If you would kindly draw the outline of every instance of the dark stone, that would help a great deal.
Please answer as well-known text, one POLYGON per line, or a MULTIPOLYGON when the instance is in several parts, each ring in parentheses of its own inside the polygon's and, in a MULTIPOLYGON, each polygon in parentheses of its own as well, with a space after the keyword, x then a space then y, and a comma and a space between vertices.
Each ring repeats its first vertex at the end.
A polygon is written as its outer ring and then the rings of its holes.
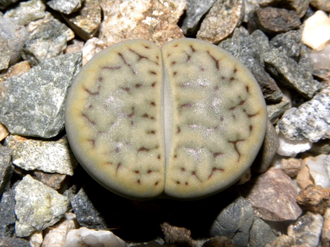
POLYGON ((13 189, 11 189, 5 192, 4 192, 1 198, 0 203, 0 240, 1 238, 2 237, 11 237, 13 236, 16 218, 15 215, 15 193, 13 189))
POLYGON ((9 182, 13 172, 13 168, 11 164, 11 156, 10 149, 7 147, 5 147, 0 144, 0 199, 2 194, 2 193, 8 184, 8 182, 9 182))
POLYGON ((183 227, 179 227, 173 226, 166 222, 162 224, 161 223, 161 228, 164 235, 164 239, 166 244, 174 244, 180 246, 192 247, 196 247, 197 243, 192 240, 191 235, 191 231, 183 227))
POLYGON ((203 244, 202 247, 235 247, 235 246, 227 237, 221 236, 217 236, 212 238, 203 244))
POLYGON ((29 242, 27 240, 16 238, 14 238, 0 237, 0 246, 3 247, 29 247, 31 246, 29 242))
POLYGON ((269 7, 264 8, 260 8, 250 14, 249 23, 249 30, 251 31, 259 29, 266 33, 266 34, 273 35, 295 29, 299 27, 301 23, 299 17, 295 11, 291 11, 286 9, 269 7))
POLYGON ((330 12, 330 2, 327 0, 310 0, 310 5, 319 10, 322 10, 326 12, 330 12))
POLYGON ((263 247, 267 244, 271 243, 276 240, 276 236, 273 232, 270 226, 261 219, 259 218, 255 218, 250 230, 250 236, 249 243, 251 247, 263 247))
POLYGON ((249 238, 249 230, 253 222, 253 208, 251 204, 242 197, 239 198, 222 210, 220 214, 219 214, 211 227, 210 232, 211 236, 224 236, 228 238, 232 241, 234 245, 238 247, 242 246, 243 247, 247 246, 249 238))
POLYGON ((278 119, 282 116, 284 112, 290 108, 291 108, 291 101, 287 96, 283 96, 281 102, 280 102, 276 104, 271 104, 267 105, 268 118, 271 123, 274 124, 278 121, 278 119))
POLYGON ((19 1, 20 0, 0 0, 0 8, 1 10, 5 10, 6 8, 12 4, 13 4, 19 1))
POLYGON ((265 99, 267 103, 275 103, 280 101, 283 95, 276 83, 265 70, 263 67, 263 63, 262 54, 269 50, 268 38, 259 30, 257 30, 250 35, 244 27, 240 27, 235 30, 233 36, 225 40, 219 44, 220 47, 226 50, 234 56, 238 58, 252 73, 256 79, 260 86, 264 95, 265 99))
POLYGON ((299 30, 293 30, 285 33, 282 33, 277 35, 273 38, 270 41, 270 45, 271 45, 276 48, 279 52, 283 52, 284 53, 288 56, 296 60, 297 61, 300 55, 302 43, 301 40, 301 31, 299 30))

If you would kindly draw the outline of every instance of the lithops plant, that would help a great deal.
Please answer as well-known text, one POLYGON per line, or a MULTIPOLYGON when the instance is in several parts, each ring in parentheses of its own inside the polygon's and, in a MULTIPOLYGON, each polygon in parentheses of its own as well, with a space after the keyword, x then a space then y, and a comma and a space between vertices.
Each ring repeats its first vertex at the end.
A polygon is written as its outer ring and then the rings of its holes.
POLYGON ((71 88, 67 99, 66 112, 66 129, 71 148, 81 164, 94 179, 113 192, 128 198, 145 199, 161 196, 180 199, 195 199, 205 197, 221 191, 236 182, 252 164, 262 144, 266 127, 266 107, 260 88, 251 74, 239 61, 223 50, 211 44, 193 39, 178 39, 170 42, 160 48, 153 43, 145 40, 126 41, 112 46, 99 53, 80 71, 71 88))

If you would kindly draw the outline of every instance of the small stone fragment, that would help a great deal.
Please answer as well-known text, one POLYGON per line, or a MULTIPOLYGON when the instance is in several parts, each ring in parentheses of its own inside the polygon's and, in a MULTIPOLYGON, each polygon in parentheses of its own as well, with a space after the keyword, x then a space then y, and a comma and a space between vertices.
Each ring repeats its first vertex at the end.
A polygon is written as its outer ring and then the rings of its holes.
POLYGON ((64 53, 74 53, 81 52, 83 47, 85 43, 82 41, 75 39, 71 41, 70 44, 69 43, 67 47, 64 51, 64 53))
POLYGON ((197 34, 197 38, 212 43, 218 43, 222 40, 229 36, 234 30, 242 21, 244 14, 244 4, 243 0, 217 0, 207 14, 201 24, 201 26, 197 34))
POLYGON ((276 48, 279 52, 283 52, 284 53, 291 58, 295 59, 296 60, 299 58, 301 50, 302 43, 301 40, 301 31, 297 30, 292 30, 287 32, 276 35, 275 37, 270 40, 270 45, 271 45, 276 48))
POLYGON ((297 108, 291 110, 280 119, 278 123, 279 130, 288 138, 292 140, 308 140, 312 142, 316 142, 322 139, 330 138, 330 88, 323 90, 319 93, 312 99, 301 105, 297 108))
POLYGON ((101 40, 97 38, 94 37, 94 38, 89 39, 85 44, 82 49, 83 57, 83 65, 84 65, 93 57, 99 52, 106 48, 107 47, 105 43, 101 40))
POLYGON ((101 230, 95 231, 97 230, 91 230, 84 227, 82 227, 76 230, 70 230, 68 234, 67 235, 65 245, 67 247, 83 247, 87 246, 94 247, 101 246, 122 247, 126 247, 126 245, 124 241, 115 235, 110 231, 101 230))
POLYGON ((221 236, 216 236, 205 242, 202 246, 203 247, 235 247, 235 246, 227 237, 221 236))
POLYGON ((330 208, 327 208, 323 216, 324 220, 324 222, 322 230, 321 239, 322 247, 329 247, 330 245, 330 208))
POLYGON ((301 189, 305 189, 307 187, 311 185, 314 185, 310 172, 308 166, 303 163, 302 166, 302 167, 297 176, 296 180, 298 184, 301 189))
POLYGON ((6 126, 3 126, 0 122, 0 141, 3 141, 9 134, 8 130, 4 127, 6 126))
POLYGON ((17 236, 21 237, 25 237, 37 230, 42 230, 57 223, 67 211, 69 207, 69 202, 67 198, 40 182, 34 179, 30 175, 26 175, 20 183, 15 187, 15 197, 16 203, 15 212, 17 219, 15 229, 17 236))
POLYGON ((265 64, 265 68, 273 77, 278 82, 289 88, 293 88, 302 95, 307 98, 312 98, 315 93, 321 89, 321 84, 312 78, 312 73, 306 73, 305 68, 299 66, 296 61, 289 57, 284 53, 276 49, 271 49, 270 51, 263 54, 265 64))
POLYGON ((294 245, 294 241, 293 237, 290 236, 290 237, 286 235, 282 235, 278 237, 277 238, 277 239, 271 243, 266 245, 265 247, 292 247, 294 245))
POLYGON ((249 238, 249 231, 251 226, 253 222, 253 208, 251 204, 246 200, 242 197, 239 198, 222 210, 213 223, 211 227, 210 232, 211 236, 224 236, 231 240, 235 246, 241 246, 243 247, 247 245, 249 238))
POLYGON ((29 36, 24 45, 22 56, 24 59, 29 61, 32 65, 36 65, 48 58, 52 58, 57 56, 63 53, 63 51, 66 47, 67 41, 68 41, 74 38, 74 33, 65 25, 53 17, 48 13, 47 16, 40 20, 32 22, 28 25, 29 36))
POLYGON ((324 48, 324 47, 330 39, 330 19, 326 13, 323 11, 319 10, 315 12, 315 14, 308 18, 304 23, 304 28, 302 34, 302 42, 307 45, 313 49, 320 50, 324 48))
POLYGON ((279 139, 279 146, 277 150, 277 153, 280 155, 288 157, 294 157, 299 153, 305 152, 311 148, 312 144, 309 140, 291 140, 287 138, 280 132, 278 135, 279 139))
POLYGON ((260 5, 264 7, 269 6, 277 7, 282 8, 280 7, 285 7, 286 9, 293 10, 297 13, 300 18, 304 16, 309 7, 309 1, 311 0, 259 0, 260 5))
POLYGON ((330 208, 330 189, 328 188, 324 188, 320 186, 310 185, 311 186, 307 186, 304 190, 301 190, 297 198, 297 200, 298 204, 302 206, 305 209, 309 211, 323 215, 325 211, 329 206, 330 208))
POLYGON ((0 199, 2 194, 2 193, 10 181, 11 176, 13 172, 13 168, 11 164, 11 153, 9 148, 2 146, 0 143, 0 199))
POLYGON ((302 216, 293 224, 288 227, 288 236, 292 236, 294 238, 294 242, 296 245, 305 244, 305 243, 310 244, 308 245, 312 247, 316 247, 318 246, 321 233, 323 224, 323 220, 322 216, 318 214, 314 214, 310 212, 307 212, 306 214, 302 216))
POLYGON ((260 8, 250 15, 249 29, 252 30, 259 29, 267 34, 272 35, 280 33, 289 31, 299 27, 301 23, 299 17, 296 12, 281 8, 265 7, 267 8, 260 8))
POLYGON ((17 63, 9 68, 7 72, 6 73, 1 75, 0 78, 0 83, 10 78, 11 77, 15 76, 19 76, 23 74, 29 70, 31 69, 29 62, 25 61, 23 61, 18 63, 17 63))
POLYGON ((190 0, 188 1, 187 2, 187 7, 185 15, 185 18, 183 19, 183 23, 181 27, 185 35, 191 35, 196 33, 197 31, 198 25, 205 12, 206 14, 216 1, 217 0, 198 1, 200 0, 190 0))
POLYGON ((0 236, 0 246, 7 247, 31 247, 28 241, 23 239, 17 238, 5 238, 7 237, 1 238, 0 236))
POLYGON ((63 174, 50 174, 38 171, 34 171, 33 174, 33 178, 56 190, 58 190, 62 187, 63 183, 63 182, 67 176, 63 174))
POLYGON ((254 207, 256 211, 257 216, 265 220, 276 221, 294 220, 298 218, 302 212, 302 211, 296 202, 297 190, 295 186, 290 177, 285 174, 281 169, 275 168, 270 168, 267 172, 263 174, 256 178, 256 180, 248 194, 246 198, 254 207))
POLYGON ((28 139, 18 136, 12 135, 6 139, 6 143, 11 150, 12 154, 12 163, 17 166, 25 170, 39 170, 50 173, 57 173, 70 175, 72 176, 74 172, 73 172, 78 163, 74 158, 66 138, 62 138, 57 141, 43 141, 28 139))
POLYGON ((256 217, 254 220, 250 230, 249 242, 250 246, 264 246, 267 244, 271 243, 276 240, 276 237, 272 230, 270 226, 263 221, 262 219, 256 217))
POLYGON ((280 102, 275 104, 268 104, 267 107, 268 117, 269 121, 274 125, 283 114, 286 110, 290 109, 292 105, 291 106, 291 101, 288 96, 287 97, 284 93, 283 96, 280 102))
POLYGON ((46 228, 43 244, 43 246, 65 246, 66 238, 67 235, 70 230, 75 229, 76 229, 78 225, 76 221, 75 215, 72 213, 66 213, 63 219, 55 225, 47 229, 46 228))
POLYGON ((315 155, 325 154, 329 154, 330 152, 330 141, 329 139, 325 139, 313 144, 312 148, 310 150, 311 153, 315 155))
POLYGON ((36 231, 32 233, 29 237, 29 242, 31 246, 32 247, 41 247, 43 242, 43 232, 41 231, 36 231))
POLYGON ((1 16, 0 17, 0 37, 5 40, 10 51, 10 60, 9 65, 15 64, 17 62, 21 59, 21 52, 28 35, 28 33, 26 29, 23 25, 19 25, 15 20, 1 16))
POLYGON ((18 24, 23 25, 27 25, 32 21, 33 21, 44 18, 46 14, 45 10, 46 8, 45 4, 40 0, 32 0, 25 2, 21 2, 18 7, 15 8, 7 11, 4 16, 7 17, 11 18, 17 21, 18 24))
POLYGON ((302 161, 303 160, 294 158, 291 158, 287 159, 282 159, 281 162, 281 167, 282 169, 286 174, 292 178, 297 176, 302 166, 302 161))
POLYGON ((314 70, 327 69, 330 67, 330 44, 326 44, 323 49, 319 50, 312 50, 310 55, 314 70))
POLYGON ((187 246, 192 247, 197 247, 197 243, 194 243, 193 239, 191 237, 191 231, 183 227, 179 227, 173 226, 166 222, 165 222, 161 224, 161 229, 164 235, 164 239, 166 244, 170 244, 187 246))
POLYGON ((169 0, 165 1, 143 0, 111 1, 113 0, 100 0, 100 5, 103 11, 104 20, 101 25, 99 37, 109 46, 124 40, 131 39, 145 39, 150 40, 159 45, 161 45, 173 39, 183 38, 184 37, 181 29, 176 25, 186 7, 186 0, 169 0))
POLYGON ((0 117, 1 121, 7 128, 11 134, 48 138, 56 136, 64 127, 64 106, 67 90, 70 86, 72 81, 81 66, 81 53, 70 54, 62 55, 55 58, 49 59, 39 65, 34 67, 24 74, 20 76, 10 78, 3 83, 0 98, 0 117))
POLYGON ((96 35, 97 32, 101 23, 102 16, 101 13, 101 9, 99 5, 99 1, 91 0, 85 0, 82 8, 80 11, 68 16, 63 15, 64 18, 68 24, 77 35, 84 40, 87 40, 91 38, 96 35))
POLYGON ((310 0, 310 5, 319 10, 322 10, 326 12, 330 12, 330 2, 327 0, 310 0))
POLYGON ((10 189, 2 194, 2 196, 0 202, 0 240, 2 236, 3 237, 12 237, 14 233, 15 223, 16 219, 15 214, 15 193, 13 189, 10 189))
POLYGON ((316 186, 317 185, 321 186, 324 188, 329 188, 330 190, 330 156, 328 155, 318 155, 320 156, 312 157, 308 157, 303 160, 303 164, 307 165, 309 169, 312 178, 316 186))
POLYGON ((53 9, 62 13, 66 14, 70 14, 78 10, 82 6, 83 0, 50 0, 52 1, 48 1, 47 4, 49 6, 53 9))
POLYGON ((3 70, 8 68, 11 57, 10 58, 11 53, 10 48, 9 50, 7 39, 0 37, 0 44, 1 42, 0 51, 0 70, 3 70))

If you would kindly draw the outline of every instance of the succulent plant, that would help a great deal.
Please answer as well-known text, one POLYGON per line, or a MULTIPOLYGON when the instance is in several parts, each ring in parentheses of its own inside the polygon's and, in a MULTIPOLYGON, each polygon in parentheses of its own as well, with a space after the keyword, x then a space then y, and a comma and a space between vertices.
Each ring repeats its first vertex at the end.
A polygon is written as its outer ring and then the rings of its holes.
POLYGON ((192 39, 179 39, 169 42, 160 48, 150 41, 142 40, 125 41, 107 48, 98 54, 80 71, 71 88, 67 99, 66 112, 66 130, 71 147, 76 157, 88 173, 101 184, 113 192, 128 198, 147 199, 162 196, 179 199, 198 199, 214 194, 228 187, 237 181, 252 164, 263 142, 266 126, 266 107, 260 88, 253 76, 237 59, 218 47, 203 41, 192 39))

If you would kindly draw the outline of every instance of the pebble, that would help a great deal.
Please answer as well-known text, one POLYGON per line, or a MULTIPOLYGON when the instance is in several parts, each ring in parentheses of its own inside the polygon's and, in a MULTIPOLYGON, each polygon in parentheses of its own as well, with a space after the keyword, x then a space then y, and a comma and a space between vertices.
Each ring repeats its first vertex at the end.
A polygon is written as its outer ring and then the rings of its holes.
POLYGON ((28 37, 28 33, 26 29, 23 25, 18 24, 16 21, 11 18, 0 16, 0 36, 4 40, 6 40, 7 45, 10 52, 10 58, 9 65, 15 64, 16 62, 20 61, 22 49, 27 37, 28 37))
POLYGON ((26 175, 15 188, 15 202, 16 200, 15 212, 17 219, 15 229, 17 236, 22 237, 27 237, 37 230, 42 230, 57 223, 64 215, 67 211, 69 207, 69 202, 68 198, 62 195, 40 182, 34 179, 30 175, 26 175))
POLYGON ((1 123, 4 124, 11 134, 47 138, 55 137, 64 127, 64 106, 67 89, 71 86, 72 78, 74 78, 81 65, 81 54, 76 53, 74 54, 68 54, 49 59, 39 65, 34 67, 27 72, 20 76, 10 78, 2 84, 5 95, 0 95, 0 115, 1 123))
POLYGON ((312 50, 310 55, 313 65, 314 70, 327 69, 330 67, 330 44, 326 44, 322 50, 312 50))
POLYGON ((72 15, 68 16, 63 15, 64 18, 69 25, 72 29, 78 36, 84 40, 87 40, 93 37, 97 34, 101 21, 102 18, 101 9, 99 5, 99 1, 91 0, 85 0, 83 4, 83 7, 77 12, 72 15))
POLYGON ((279 103, 271 104, 267 104, 267 108, 268 116, 269 121, 273 124, 277 123, 278 119, 284 114, 284 112, 292 107, 291 101, 289 97, 285 94, 283 94, 283 96, 280 102, 279 103))
POLYGON ((283 94, 272 77, 267 73, 263 67, 263 63, 262 54, 269 50, 269 44, 267 36, 259 30, 257 30, 250 35, 244 27, 239 27, 241 28, 236 28, 232 36, 221 42, 220 42, 219 46, 227 51, 240 60, 244 65, 248 67, 261 87, 264 97, 267 103, 276 103, 281 101, 283 94))
MULTIPOLYGON (((41 231, 36 231, 30 235, 29 238, 30 247, 41 247, 43 242, 43 232, 41 231)), ((43 245, 46 247, 48 246, 43 245)))
POLYGON ((299 64, 293 59, 289 57, 285 53, 281 52, 277 49, 274 48, 269 51, 263 54, 265 64, 265 68, 276 81, 281 84, 289 88, 293 88, 303 96, 307 98, 311 98, 322 88, 319 82, 313 79, 312 73, 307 74, 304 67, 299 66, 299 64))
POLYGON ((51 8, 64 14, 70 14, 76 11, 81 8, 84 0, 52 0, 47 2, 47 5, 51 7, 51 8))
POLYGON ((311 142, 316 142, 322 139, 330 138, 330 88, 328 88, 321 91, 321 92, 314 96, 314 98, 304 103, 297 108, 294 108, 288 112, 279 120, 278 125, 279 129, 284 135, 286 137, 292 140, 308 140, 311 142))
POLYGON ((74 39, 69 43, 64 51, 65 55, 67 53, 74 53, 81 52, 82 49, 85 43, 85 42, 82 41, 77 39, 74 39))
POLYGON ((298 204, 302 206, 302 208, 308 211, 309 211, 323 215, 325 213, 326 209, 330 207, 330 189, 328 188, 324 188, 318 185, 317 186, 313 185, 311 185, 302 190, 301 190, 297 198, 297 200, 298 204))
POLYGON ((266 172, 258 176, 253 184, 253 185, 246 198, 252 204, 255 209, 257 216, 265 220, 275 221, 296 220, 300 216, 302 212, 301 208, 297 205, 296 200, 297 195, 298 195, 296 187, 290 178, 281 169, 275 168, 271 168, 266 172))
POLYGON ((177 24, 186 7, 186 0, 172 0, 160 1, 160 2, 152 0, 134 0, 122 1, 100 0, 100 5, 102 9, 104 18, 100 28, 99 38, 105 42, 107 46, 129 39, 145 39, 150 40, 159 45, 161 45, 173 39, 184 38, 182 31, 177 24))
POLYGON ((221 211, 219 215, 217 216, 210 229, 211 236, 224 236, 231 240, 235 246, 240 247, 247 246, 249 239, 249 231, 251 226, 253 222, 253 208, 251 204, 246 200, 242 197, 240 197, 234 201, 221 211), (226 224, 223 223, 226 222, 226 224))
POLYGON ((182 25, 181 27, 184 34, 189 36, 190 35, 196 34, 198 27, 198 25, 203 16, 206 14, 216 1, 217 0, 208 0, 204 1, 194 0, 189 0, 191 1, 187 1, 187 6, 184 19, 183 20, 182 25))
POLYGON ((210 239, 203 244, 202 247, 235 247, 231 240, 230 240, 226 237, 222 236, 218 236, 210 239))
POLYGON ((63 53, 64 50, 68 41, 74 38, 74 33, 64 24, 59 21, 51 15, 47 14, 43 19, 35 21, 30 23, 27 27, 29 31, 29 35, 24 45, 22 56, 25 60, 29 61, 32 65, 36 65, 45 60, 51 58, 58 56, 63 53))
POLYGON ((76 221, 75 214, 71 213, 66 213, 60 222, 51 227, 46 230, 44 235, 43 246, 47 247, 56 246, 65 246, 66 238, 67 235, 70 230, 75 229, 79 226, 78 225, 76 221))
POLYGON ((302 167, 298 173, 296 179, 297 183, 301 189, 304 189, 309 186, 314 185, 314 182, 312 181, 312 177, 311 177, 309 169, 307 165, 303 163, 302 166, 302 167))
POLYGON ((189 247, 197 247, 197 243, 195 243, 191 237, 191 231, 183 227, 179 227, 173 226, 166 222, 163 222, 160 227, 164 235, 164 237, 165 243, 168 244, 181 245, 189 247))
POLYGON ((276 236, 273 232, 270 226, 261 219, 256 217, 254 220, 252 225, 250 231, 249 245, 252 247, 261 247, 266 245, 267 244, 271 243, 276 240, 276 236))
POLYGON ((265 247, 292 247, 294 245, 294 241, 293 237, 290 236, 290 237, 284 234, 276 238, 277 239, 270 244, 266 244, 265 247))
POLYGON ((322 247, 329 247, 330 245, 330 207, 328 208, 327 208, 323 216, 324 220, 324 222, 322 230, 321 239, 322 247))
POLYGON ((250 14, 250 19, 248 24, 249 26, 249 30, 252 31, 256 29, 259 29, 266 33, 266 34, 273 35, 291 30, 298 28, 301 24, 300 19, 296 12, 281 8, 266 7, 264 8, 259 8, 254 12, 250 14))
POLYGON ((1 198, 2 193, 8 185, 9 181, 10 183, 11 176, 13 172, 13 168, 11 164, 11 153, 9 148, 5 147, 0 144, 0 198, 1 198))
POLYGON ((310 0, 310 5, 319 10, 324 10, 322 11, 330 12, 330 2, 327 0, 310 0))
POLYGON ((31 247, 28 241, 23 239, 13 238, 9 238, 3 237, 5 238, 0 237, 0 246, 9 247, 31 247))
POLYGON ((6 38, 0 37, 0 43, 2 44, 0 48, 0 70, 3 70, 8 68, 11 57, 10 58, 11 52, 8 46, 8 42, 6 38))
POLYGON ((312 48, 312 49, 319 50, 323 49, 326 44, 326 42, 330 40, 330 19, 329 17, 324 11, 318 10, 310 17, 304 22, 304 28, 302 34, 302 42, 312 48))
POLYGON ((5 128, 5 126, 0 123, 0 141, 3 141, 9 134, 8 130, 5 128))
POLYGON ((126 245, 124 241, 112 233, 111 231, 99 230, 98 231, 85 228, 86 227, 80 227, 82 228, 71 230, 69 231, 66 238, 65 247, 83 247, 87 246, 92 247, 106 246, 117 247, 126 247, 126 245))
POLYGON ((284 53, 291 58, 298 60, 298 59, 300 55, 302 43, 301 40, 301 31, 299 30, 292 30, 287 32, 276 35, 275 37, 270 40, 270 44, 274 47, 280 52, 284 53))
POLYGON ((308 140, 291 140, 287 138, 281 133, 278 134, 279 142, 279 146, 277 150, 277 154, 288 157, 294 157, 298 154, 306 151, 312 148, 312 143, 308 140))
POLYGON ((32 0, 25 2, 21 2, 18 7, 9 10, 5 13, 4 17, 6 17, 14 19, 18 24, 23 25, 27 25, 32 21, 33 21, 44 18, 46 14, 45 10, 46 8, 45 4, 40 0, 32 0))
POLYGON ((0 82, 2 82, 14 76, 18 76, 23 74, 29 70, 30 70, 31 67, 29 63, 30 62, 24 61, 17 63, 9 68, 7 72, 1 75, 0 76, 0 82))
POLYGON ((320 214, 316 214, 309 212, 308 212, 302 216, 293 224, 288 227, 288 236, 292 236, 294 239, 294 244, 298 245, 303 244, 310 244, 308 245, 312 247, 316 247, 318 246, 321 233, 323 224, 323 219, 321 215, 320 214))
POLYGON ((244 0, 217 0, 213 5, 211 9, 209 10, 201 24, 200 28, 196 35, 197 39, 199 39, 213 43, 218 43, 222 40, 229 36, 234 30, 242 21, 244 14, 244 0))
POLYGON ((57 173, 64 174, 72 176, 74 173, 74 169, 78 163, 74 157, 72 151, 70 150, 68 142, 66 138, 62 138, 57 141, 47 141, 27 139, 19 136, 12 135, 6 139, 6 145, 11 149, 12 157, 12 163, 16 166, 28 171, 33 170, 39 170, 50 173, 57 173))
POLYGON ((304 164, 309 167, 310 174, 316 186, 317 185, 321 186, 324 188, 329 188, 330 190, 330 156, 328 155, 318 155, 320 156, 312 157, 308 157, 303 160, 303 164, 304 164))
POLYGON ((0 220, 1 218, 0 225, 0 240, 1 238, 2 237, 12 237, 14 234, 16 217, 15 214, 15 203, 16 205, 15 197, 15 193, 13 189, 9 189, 3 193, 1 198, 0 201, 0 220))
POLYGON ((291 158, 287 159, 281 159, 281 168, 289 177, 293 178, 297 176, 302 167, 302 161, 303 160, 294 158, 291 158))
POLYGON ((65 184, 64 182, 67 177, 66 175, 62 174, 52 174, 46 173, 39 171, 33 171, 32 176, 35 179, 56 190, 60 190, 64 185, 65 184))
POLYGON ((93 57, 99 52, 106 48, 107 46, 102 40, 94 37, 94 38, 89 39, 85 44, 82 49, 83 57, 83 65, 84 65, 93 57))

